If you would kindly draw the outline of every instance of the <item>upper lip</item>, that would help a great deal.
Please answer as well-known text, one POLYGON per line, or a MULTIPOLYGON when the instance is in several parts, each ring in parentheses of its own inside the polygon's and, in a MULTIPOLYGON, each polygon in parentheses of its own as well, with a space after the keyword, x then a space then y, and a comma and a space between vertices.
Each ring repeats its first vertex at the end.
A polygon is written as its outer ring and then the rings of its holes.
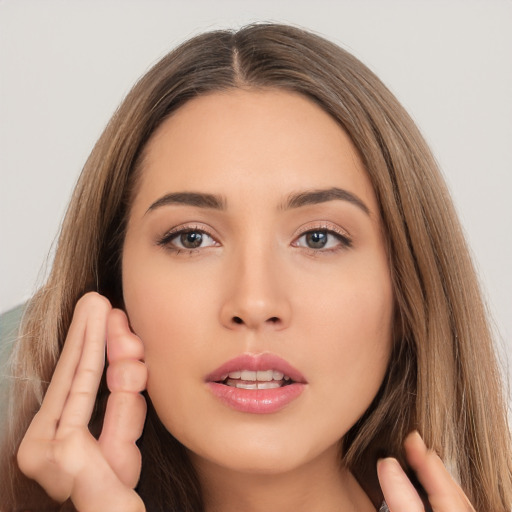
POLYGON ((206 381, 211 382, 218 382, 224 380, 229 373, 244 370, 261 371, 268 370, 275 370, 280 372, 289 377, 292 381, 300 383, 307 383, 305 377, 295 368, 289 363, 277 355, 269 353, 263 353, 261 354, 243 354, 232 359, 224 363, 212 372, 206 377, 206 381))

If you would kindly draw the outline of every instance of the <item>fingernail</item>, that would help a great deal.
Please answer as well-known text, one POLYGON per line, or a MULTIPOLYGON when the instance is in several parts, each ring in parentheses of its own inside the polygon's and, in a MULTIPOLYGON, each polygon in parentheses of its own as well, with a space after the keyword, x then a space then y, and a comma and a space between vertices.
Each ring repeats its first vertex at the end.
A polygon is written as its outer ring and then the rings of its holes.
POLYGON ((419 431, 415 430, 414 429, 407 437, 405 441, 405 444, 416 446, 416 449, 426 452, 428 449, 419 431))
POLYGON ((389 466, 390 469, 397 475, 398 475, 402 476, 403 472, 402 468, 399 462, 394 458, 389 458, 387 459, 389 466))
POLYGON ((384 457, 386 458, 381 458, 377 460, 377 466, 378 468, 384 464, 388 466, 388 468, 392 470, 395 474, 401 473, 401 467, 399 463, 396 458, 392 457, 384 457))
POLYGON ((425 443, 422 436, 421 435, 418 430, 415 430, 412 432, 412 436, 418 440, 422 445, 426 447, 425 443))

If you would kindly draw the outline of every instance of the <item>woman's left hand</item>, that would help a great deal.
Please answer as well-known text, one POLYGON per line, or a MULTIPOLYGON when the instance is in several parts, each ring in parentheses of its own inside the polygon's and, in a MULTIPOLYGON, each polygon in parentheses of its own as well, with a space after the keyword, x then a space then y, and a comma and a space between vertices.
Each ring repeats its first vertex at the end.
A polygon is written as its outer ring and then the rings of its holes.
MULTIPOLYGON (((476 512, 460 487, 453 479, 437 454, 427 448, 418 432, 410 433, 404 443, 407 460, 428 495, 429 502, 434 512, 476 512)), ((424 512, 424 506, 417 492, 396 459, 392 458, 386 458, 379 461, 377 467, 378 476, 383 493, 390 512, 424 512)))

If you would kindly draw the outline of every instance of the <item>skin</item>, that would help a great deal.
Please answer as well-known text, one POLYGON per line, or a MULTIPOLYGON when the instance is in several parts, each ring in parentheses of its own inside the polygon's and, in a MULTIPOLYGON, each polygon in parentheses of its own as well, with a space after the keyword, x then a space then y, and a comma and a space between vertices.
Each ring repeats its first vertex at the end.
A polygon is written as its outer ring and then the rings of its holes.
MULTIPOLYGON (((372 402, 385 374, 390 352, 393 299, 387 258, 375 194, 359 157, 346 134, 324 111, 302 96, 282 91, 236 91, 207 95, 188 102, 160 127, 148 144, 139 186, 131 208, 123 254, 123 287, 126 310, 136 337, 129 329, 126 316, 97 294, 89 294, 78 304, 66 345, 40 412, 34 419, 17 455, 21 469, 60 501, 70 496, 80 511, 145 510, 133 489, 140 472, 140 458, 134 443, 142 431, 145 408, 139 392, 146 386, 160 418, 169 431, 187 447, 201 480, 207 511, 318 510, 375 510, 357 482, 338 462, 338 442, 372 402), (308 381, 302 394, 285 408, 272 414, 248 414, 229 408, 209 391, 205 377, 228 359, 243 354, 274 353, 295 366, 308 381), (102 435, 97 443, 86 429, 103 366, 104 335, 108 340, 110 397, 102 435), (339 199, 283 209, 291 194, 334 187, 348 191, 366 206, 339 199), (190 192, 222 195, 223 210, 180 204, 153 205, 167 193, 190 192), (185 239, 174 230, 183 228, 203 234, 201 245, 189 251, 179 246, 185 239), (326 247, 312 246, 305 232, 328 235, 326 247)), ((472 510, 436 455, 428 451, 417 433, 404 441, 408 460, 423 484, 436 511, 472 510)), ((392 512, 424 510, 415 491, 394 458, 378 463, 378 475, 392 512)))
MULTIPOLYGON (((238 91, 204 96, 188 103, 161 126, 147 148, 142 177, 129 219, 123 255, 123 288, 126 309, 134 331, 144 340, 149 394, 164 425, 189 449, 212 503, 220 510, 230 510, 223 498, 229 494, 248 511, 254 507, 260 488, 252 492, 248 475, 258 474, 265 487, 275 488, 274 497, 294 495, 281 492, 286 481, 311 494, 311 474, 337 473, 338 441, 371 404, 385 374, 391 345, 392 291, 377 202, 364 168, 348 137, 328 115, 303 97, 289 93, 238 91), (308 383, 302 396, 277 414, 243 414, 217 401, 205 385, 205 377, 223 363, 241 354, 275 353, 302 372, 308 383), (291 194, 336 187, 350 192, 364 202, 370 213, 347 201, 335 200, 289 209, 281 208, 291 194), (147 209, 170 192, 197 192, 223 196, 225 210, 174 204, 147 209), (157 242, 176 226, 203 231, 211 235, 198 250, 176 252, 180 239, 161 247, 157 242), (328 228, 350 238, 353 247, 347 248, 334 234, 329 234, 331 248, 317 250, 306 247, 303 232, 328 228)), ((325 489, 326 478, 315 478, 319 496, 333 495, 325 489)), ((343 471, 338 477, 351 492, 355 484, 343 471)), ((354 500, 340 496, 336 499, 346 506, 354 500)), ((325 503, 322 510, 329 510, 335 503, 325 503)), ((338 482, 330 478, 332 488, 338 489, 338 482)), ((296 500, 304 501, 302 490, 296 500)))
POLYGON ((77 303, 62 353, 39 412, 34 417, 20 446, 17 457, 19 466, 23 473, 38 482, 54 500, 62 502, 70 497, 78 510, 86 512, 99 511, 140 512, 145 510, 143 503, 133 489, 140 475, 140 455, 134 444, 141 433, 146 410, 145 401, 139 393, 145 387, 147 372, 140 360, 143 355, 143 343, 129 331, 126 316, 119 310, 113 311, 108 300, 95 293, 88 293, 77 303), (108 339, 109 359, 108 386, 111 391, 103 431, 98 441, 90 434, 88 427, 104 365, 105 353, 105 339, 108 339), (131 379, 121 378, 128 365, 131 379))

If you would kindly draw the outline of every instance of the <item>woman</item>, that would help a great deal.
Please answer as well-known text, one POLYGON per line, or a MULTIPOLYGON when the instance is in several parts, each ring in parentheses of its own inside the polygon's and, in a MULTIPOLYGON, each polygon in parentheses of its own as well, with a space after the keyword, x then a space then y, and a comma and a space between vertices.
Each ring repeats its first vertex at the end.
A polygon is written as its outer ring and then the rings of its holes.
POLYGON ((385 498, 392 511, 433 509, 509 511, 512 504, 512 477, 510 439, 492 344, 473 268, 451 202, 428 149, 409 117, 376 77, 348 53, 317 36, 282 25, 253 25, 236 32, 215 32, 196 37, 168 55, 140 80, 120 107, 91 154, 75 192, 64 224, 50 280, 30 303, 15 354, 16 381, 2 471, 5 510, 60 510, 18 467, 60 503, 70 498, 77 510, 349 510, 376 510, 385 498), (102 379, 105 337, 110 367, 102 379))

